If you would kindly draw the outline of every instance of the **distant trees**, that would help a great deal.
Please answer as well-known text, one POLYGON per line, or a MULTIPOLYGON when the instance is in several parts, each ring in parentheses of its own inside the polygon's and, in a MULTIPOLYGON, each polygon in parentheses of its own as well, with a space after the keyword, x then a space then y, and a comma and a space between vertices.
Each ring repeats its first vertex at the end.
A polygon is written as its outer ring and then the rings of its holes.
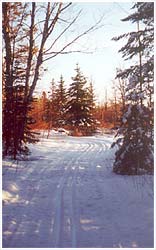
POLYGON ((119 147, 117 151, 114 166, 114 172, 122 174, 140 174, 145 172, 152 173, 153 171, 153 115, 153 93, 154 57, 153 53, 154 39, 154 2, 140 2, 133 5, 135 12, 121 21, 130 21, 137 24, 136 25, 137 30, 112 39, 117 41, 123 38, 127 38, 127 42, 120 50, 126 60, 135 59, 135 63, 127 69, 119 71, 117 74, 117 78, 122 79, 126 79, 128 80, 126 85, 125 94, 126 107, 123 115, 121 127, 118 133, 122 135, 116 142, 119 147))
POLYGON ((3 129, 3 155, 12 155, 15 159, 18 153, 28 153, 27 142, 35 142, 34 133, 31 132, 30 125, 35 121, 29 116, 32 105, 34 91, 42 72, 44 62, 56 57, 57 55, 75 52, 81 52, 81 50, 71 50, 71 45, 87 34, 101 27, 101 18, 95 24, 84 30, 76 35, 72 31, 66 40, 63 35, 71 31, 73 25, 77 22, 81 12, 75 13, 70 12, 70 9, 73 3, 51 2, 40 3, 32 2, 33 3, 2 2, 2 9, 3 15, 2 19, 3 23, 2 27, 3 39, 3 129))
POLYGON ((31 114, 35 114, 38 112, 34 111, 40 107, 40 118, 37 119, 37 123, 35 128, 40 128, 39 122, 42 120, 43 122, 43 127, 45 127, 45 123, 47 124, 46 128, 50 131, 53 127, 54 128, 64 127, 72 130, 73 134, 78 135, 87 135, 92 134, 95 130, 97 126, 97 121, 95 117, 95 99, 93 87, 93 84, 88 82, 81 72, 79 66, 77 65, 75 70, 76 74, 72 79, 72 83, 70 83, 68 89, 65 85, 62 74, 57 85, 54 79, 52 81, 48 97, 43 91, 42 97, 37 99, 40 106, 34 105, 34 110, 31 114), (42 108, 44 105, 44 111, 42 108))
MULTIPOLYGON (((50 89, 47 94, 43 90, 42 96, 37 98, 33 106, 33 111, 31 111, 31 115, 37 122, 30 127, 37 129, 49 129, 49 133, 52 128, 64 127, 73 131, 74 134, 85 135, 89 134, 93 134, 98 127, 107 128, 113 128, 115 129, 119 126, 123 111, 126 104, 125 95, 125 87, 126 81, 123 79, 118 79, 114 82, 113 87, 113 96, 108 99, 107 96, 107 91, 105 91, 105 99, 104 103, 98 104, 95 97, 94 88, 93 82, 88 80, 82 73, 77 63, 75 70, 75 76, 71 77, 72 83, 68 82, 68 88, 61 74, 60 79, 57 83, 53 78, 51 84, 50 89), (78 107, 79 105, 79 111, 76 112, 74 105, 78 107), (78 127, 74 126, 76 120, 78 125, 78 127), (83 118, 85 122, 81 122, 83 118)), ((119 72, 120 70, 116 71, 119 72)))
POLYGON ((48 126, 48 130, 50 130, 50 129, 64 126, 66 123, 66 108, 67 96, 67 92, 66 88, 64 84, 63 76, 61 74, 60 79, 60 81, 56 84, 54 79, 52 79, 51 88, 50 86, 49 96, 47 99, 45 111, 45 121, 47 122, 48 126))
MULTIPOLYGON (((71 120, 74 116, 71 110, 68 110, 68 106, 71 101, 69 90, 72 83, 66 83, 63 79, 62 74, 58 82, 53 79, 51 83, 50 89, 47 94, 43 91, 42 95, 35 98, 35 101, 32 106, 33 109, 30 113, 33 118, 36 122, 30 126, 33 129, 48 129, 49 131, 54 128, 63 127, 71 130, 75 134, 93 134, 98 127, 105 128, 110 128, 115 129, 119 126, 123 111, 123 104, 120 91, 116 91, 116 97, 109 98, 108 100, 103 103, 99 104, 95 96, 93 83, 87 80, 87 78, 83 76, 85 78, 86 82, 84 90, 85 96, 85 117, 87 117, 88 123, 84 123, 84 126, 78 126, 77 130, 76 127, 72 125, 71 120)), ((117 90, 120 85, 120 83, 118 87, 118 81, 115 83, 117 90)))
POLYGON ((125 95, 124 91, 125 85, 125 81, 123 80, 117 79, 113 81, 113 82, 111 90, 111 94, 108 99, 107 92, 109 90, 105 89, 104 90, 105 97, 103 103, 96 105, 96 117, 99 122, 100 122, 100 126, 107 128, 117 129, 119 127, 125 104, 125 98, 124 100, 125 95))

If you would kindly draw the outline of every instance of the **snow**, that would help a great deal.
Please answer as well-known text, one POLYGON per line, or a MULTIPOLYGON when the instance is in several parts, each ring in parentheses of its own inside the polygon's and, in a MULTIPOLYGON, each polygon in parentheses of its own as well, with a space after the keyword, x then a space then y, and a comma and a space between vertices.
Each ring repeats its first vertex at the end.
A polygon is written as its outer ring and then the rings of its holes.
POLYGON ((136 84, 137 82, 138 84, 138 76, 134 75, 133 74, 130 78, 129 76, 129 86, 130 88, 134 88, 136 84))
POLYGON ((112 166, 114 159, 115 148, 109 148, 114 138, 110 135, 87 137, 80 137, 60 136, 53 131, 48 140, 45 133, 40 142, 34 145, 30 145, 32 153, 27 160, 19 161, 11 161, 7 159, 3 161, 3 248, 52 248, 56 247, 77 248, 118 248, 122 247, 127 248, 137 247, 142 248, 153 248, 153 232, 153 177, 149 175, 137 176, 125 176, 117 175, 112 172, 112 166))
POLYGON ((130 103, 128 106, 128 110, 127 111, 124 115, 123 120, 124 123, 126 123, 127 119, 131 114, 132 105, 130 103))

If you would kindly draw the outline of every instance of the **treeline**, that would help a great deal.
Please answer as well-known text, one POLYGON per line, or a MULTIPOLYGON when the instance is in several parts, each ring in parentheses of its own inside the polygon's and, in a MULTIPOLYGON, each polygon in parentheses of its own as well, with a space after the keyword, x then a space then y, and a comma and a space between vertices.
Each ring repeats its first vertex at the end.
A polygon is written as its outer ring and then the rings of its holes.
POLYGON ((73 135, 91 135, 96 132, 97 128, 116 128, 119 124, 121 119, 122 109, 122 104, 119 100, 119 96, 114 96, 114 99, 108 100, 106 99, 103 104, 98 104, 94 91, 94 87, 92 82, 87 80, 87 77, 84 76, 77 63, 75 70, 75 75, 71 78, 71 82, 68 88, 66 87, 65 82, 62 75, 60 76, 60 80, 57 82, 53 79, 51 83, 50 89, 47 94, 44 90, 41 97, 37 97, 34 102, 32 111, 30 113, 34 120, 34 124, 32 125, 32 129, 46 129, 48 130, 60 128, 65 128, 71 130, 73 135))
POLYGON ((92 134, 95 130, 97 126, 97 121, 95 117, 95 102, 93 86, 91 82, 87 82, 87 80, 82 73, 77 63, 75 71, 75 75, 72 80, 68 88, 65 85, 62 74, 60 80, 57 85, 53 78, 48 96, 44 91, 42 94, 42 98, 38 99, 36 103, 34 103, 34 109, 31 114, 35 117, 37 123, 36 122, 35 128, 38 128, 37 124, 38 122, 39 127, 45 126, 48 129, 57 128, 61 127, 68 128, 73 131, 73 134, 80 135, 87 135, 92 134), (42 112, 38 112, 38 108, 40 109, 41 106, 42 112))

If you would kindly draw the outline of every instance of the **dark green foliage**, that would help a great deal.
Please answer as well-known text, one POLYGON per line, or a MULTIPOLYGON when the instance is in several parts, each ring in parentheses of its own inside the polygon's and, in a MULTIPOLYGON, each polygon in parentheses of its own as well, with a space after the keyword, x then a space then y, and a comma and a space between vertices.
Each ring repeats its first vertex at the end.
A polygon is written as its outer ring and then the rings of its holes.
POLYGON ((64 84, 63 76, 61 75, 60 79, 59 84, 56 90, 56 101, 55 99, 56 104, 55 104, 57 108, 56 121, 58 127, 61 127, 65 125, 66 123, 66 114, 65 110, 66 112, 67 96, 67 92, 65 87, 64 84))
POLYGON ((116 143, 119 145, 119 149, 116 153, 116 162, 115 160, 113 171, 120 174, 125 174, 132 175, 148 173, 153 173, 153 136, 151 136, 151 128, 149 120, 151 120, 152 112, 148 108, 144 106, 141 109, 140 105, 131 105, 125 114, 124 119, 122 125, 120 129, 123 139, 119 138, 116 143))
POLYGON ((77 64, 76 70, 75 68, 76 73, 75 77, 72 77, 73 82, 70 85, 68 92, 68 100, 66 108, 67 118, 67 122, 71 127, 72 129, 82 133, 83 134, 90 134, 94 131, 94 126, 96 126, 94 117, 93 116, 94 101, 93 98, 93 89, 87 87, 87 81, 86 79, 81 72, 77 64))
POLYGON ((127 108, 124 113, 120 129, 118 133, 120 137, 116 142, 118 146, 113 171, 120 174, 134 174, 153 173, 153 169, 154 165, 153 160, 153 123, 154 118, 153 109, 154 111, 153 102, 153 92, 154 70, 153 41, 154 43, 154 29, 153 18, 154 6, 152 2, 146 3, 139 2, 134 5, 135 13, 122 20, 125 21, 130 21, 137 24, 137 31, 122 35, 113 39, 117 41, 124 37, 127 37, 127 43, 120 50, 123 56, 126 60, 135 59, 137 62, 128 68, 120 72, 116 75, 122 79, 127 79, 126 94, 126 99, 125 101, 127 108))
POLYGON ((92 81, 87 89, 87 93, 86 102, 88 104, 86 104, 88 108, 86 112, 88 119, 88 123, 89 125, 86 130, 86 134, 90 135, 94 133, 98 125, 97 125, 98 123, 96 119, 95 118, 95 99, 93 86, 92 81))
POLYGON ((52 81, 49 98, 48 98, 46 102, 45 115, 47 123, 49 123, 49 128, 55 127, 61 127, 65 125, 66 121, 66 114, 65 109, 66 111, 67 93, 65 92, 67 92, 65 87, 64 84, 63 75, 62 77, 61 75, 60 80, 58 85, 55 84, 54 78, 52 81))

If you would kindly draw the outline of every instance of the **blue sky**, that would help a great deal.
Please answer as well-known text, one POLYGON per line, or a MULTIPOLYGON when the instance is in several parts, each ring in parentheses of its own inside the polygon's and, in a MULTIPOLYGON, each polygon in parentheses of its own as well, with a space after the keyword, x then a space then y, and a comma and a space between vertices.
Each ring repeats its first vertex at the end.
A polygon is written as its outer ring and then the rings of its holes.
POLYGON ((66 55, 61 55, 49 61, 44 65, 47 69, 38 85, 37 90, 39 93, 43 90, 48 91, 49 89, 52 78, 54 78, 56 82, 58 82, 61 74, 63 75, 65 82, 67 86, 71 83, 71 77, 75 75, 75 71, 74 71, 76 63, 79 63, 82 72, 88 79, 92 79, 94 86, 95 92, 99 101, 104 102, 105 90, 107 88, 108 95, 111 96, 112 81, 114 80, 115 76, 116 68, 122 67, 126 67, 126 62, 122 59, 122 55, 118 53, 118 51, 124 43, 123 41, 117 42, 111 41, 111 37, 117 36, 130 31, 135 30, 135 25, 128 22, 123 22, 119 20, 125 17, 132 11, 130 9, 134 3, 130 2, 102 2, 96 3, 94 2, 88 3, 78 2, 74 8, 78 10, 81 9, 83 10, 80 21, 77 25, 77 28, 80 32, 86 27, 93 24, 103 13, 104 15, 103 24, 105 25, 100 29, 96 31, 92 34, 88 35, 81 40, 73 46, 78 46, 82 47, 86 46, 87 48, 96 49, 95 53, 89 54, 74 53, 66 55))

